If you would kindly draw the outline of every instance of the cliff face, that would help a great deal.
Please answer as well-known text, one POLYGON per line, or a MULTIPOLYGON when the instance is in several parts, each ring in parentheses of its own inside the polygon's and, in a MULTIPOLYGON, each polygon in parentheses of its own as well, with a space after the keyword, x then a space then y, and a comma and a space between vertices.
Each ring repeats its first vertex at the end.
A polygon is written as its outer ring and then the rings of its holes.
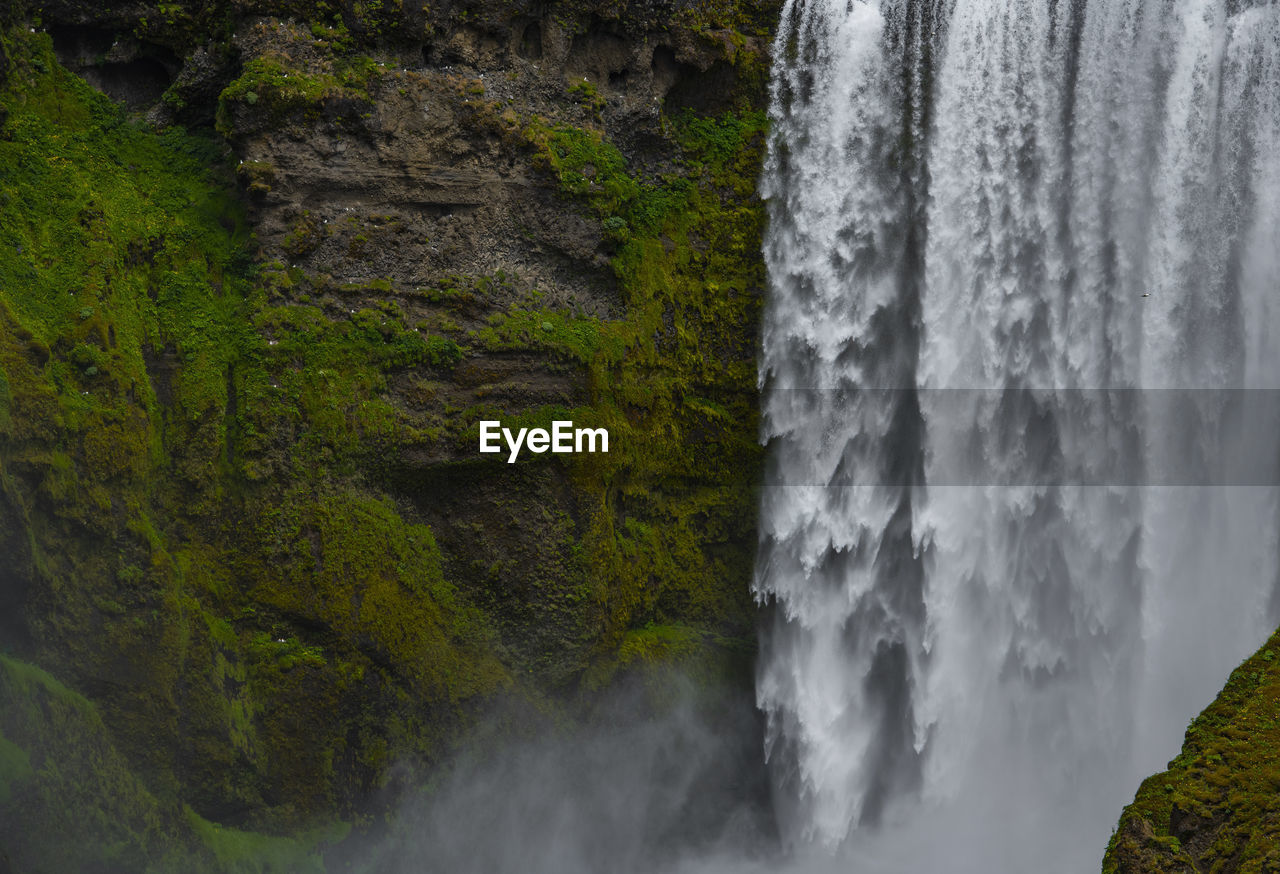
POLYGON ((0 846, 19 871, 102 863, 229 866, 229 835, 295 832, 313 821, 366 822, 372 798, 394 798, 398 777, 436 767, 486 715, 499 710, 513 726, 583 715, 615 684, 642 677, 660 707, 663 664, 697 678, 709 710, 747 702, 754 622, 749 593, 756 474, 754 354, 761 289, 761 210, 753 195, 762 143, 768 5, 591 4, 231 3, 94 4, 68 0, 10 14, 0 52, 0 555, 0 828, 0 846), (479 420, 521 427, 563 419, 611 431, 609 455, 495 457, 477 454, 479 420), (58 816, 70 816, 79 838, 50 847, 44 835, 58 816))
POLYGON ((1277 761, 1280 739, 1280 635, 1276 635, 1232 673, 1219 697, 1189 725, 1182 750, 1166 771, 1146 779, 1125 811, 1106 851, 1103 874, 1155 874, 1159 872, 1213 872, 1219 874, 1280 871, 1280 765, 1277 761))

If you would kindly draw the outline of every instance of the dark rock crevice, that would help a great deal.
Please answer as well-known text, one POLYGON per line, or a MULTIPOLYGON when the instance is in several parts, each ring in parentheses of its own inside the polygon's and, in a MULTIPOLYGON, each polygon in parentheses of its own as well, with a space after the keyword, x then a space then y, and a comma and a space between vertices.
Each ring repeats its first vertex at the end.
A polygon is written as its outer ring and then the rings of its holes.
POLYGON ((82 76, 93 86, 133 111, 140 111, 155 105, 177 77, 183 66, 181 59, 167 47, 141 41, 127 34, 86 25, 63 25, 50 28, 56 54, 63 65, 82 76))

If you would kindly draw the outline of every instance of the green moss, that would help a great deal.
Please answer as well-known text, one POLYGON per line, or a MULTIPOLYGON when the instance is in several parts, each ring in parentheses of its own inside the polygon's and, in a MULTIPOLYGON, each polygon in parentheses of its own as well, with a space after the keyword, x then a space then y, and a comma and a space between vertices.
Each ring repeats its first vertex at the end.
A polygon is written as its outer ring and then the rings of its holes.
POLYGON ((38 667, 0 655, 0 822, 0 836, 17 870, 83 870, 85 866, 104 865, 139 872, 245 872, 324 871, 317 851, 344 838, 350 826, 340 822, 308 830, 289 838, 237 830, 209 822, 186 806, 184 815, 173 814, 157 803, 117 750, 95 706, 38 667))
MULTIPOLYGON (((10 415, 34 428, 44 421, 63 433, 84 434, 87 471, 100 480, 137 476, 158 460, 160 435, 146 423, 163 418, 144 361, 147 348, 172 348, 185 364, 178 374, 183 418, 200 420, 226 404, 226 369, 245 341, 236 329, 249 286, 241 246, 245 237, 243 216, 233 200, 212 181, 208 166, 221 160, 213 145, 173 130, 158 136, 130 126, 110 102, 53 63, 47 37, 22 37, 29 54, 0 99, 8 113, 7 132, 0 144, 0 288, 6 289, 8 343, 1 352, 10 381, 10 415), (46 364, 18 359, 26 349, 59 350, 46 364), (46 58, 43 72, 31 61, 46 58), (56 415, 46 404, 57 397, 56 415)), ((225 436, 220 418, 210 418, 183 462, 194 480, 208 480, 225 436)))
POLYGON ((34 774, 29 757, 25 750, 0 735, 0 806, 9 803, 13 797, 14 785, 27 780, 34 774))
POLYGON ((238 377, 244 405, 238 416, 247 475, 258 480, 276 471, 311 476, 318 460, 329 459, 335 471, 353 473, 355 460, 384 453, 400 441, 417 439, 410 423, 385 397, 388 373, 425 368, 446 371, 460 362, 465 353, 454 339, 408 327, 401 314, 370 308, 350 309, 345 319, 335 320, 315 305, 293 305, 261 308, 253 320, 268 341, 238 377), (272 449, 285 433, 292 443, 288 457, 277 457, 272 449))
POLYGON ((233 874, 322 874, 326 871, 320 851, 324 846, 340 842, 349 831, 349 825, 343 823, 311 830, 299 836, 287 838, 239 830, 209 822, 187 807, 184 814, 194 833, 216 860, 217 870, 233 874))
POLYGON ((13 403, 8 380, 2 367, 0 369, 0 434, 12 434, 12 426, 11 408, 13 403))
POLYGON ((162 843, 175 835, 154 800, 138 781, 113 745, 97 712, 89 702, 37 667, 0 655, 0 797, 0 830, 12 862, 21 870, 78 870, 94 861, 108 861, 140 872, 162 843), (46 840, 49 835, 58 835, 58 841, 46 840))
POLYGON ((627 627, 666 627, 669 621, 704 622, 750 637, 752 609, 746 597, 753 532, 754 484, 759 455, 755 440, 754 335, 764 277, 758 250, 763 218, 754 193, 766 123, 762 113, 749 111, 708 118, 686 114, 671 124, 683 164, 680 172, 649 179, 632 176, 620 152, 597 132, 534 124, 526 130, 537 164, 555 176, 564 195, 583 204, 601 220, 604 233, 619 245, 612 265, 628 304, 623 320, 603 323, 540 310, 505 312, 477 340, 490 348, 524 348, 552 351, 586 365, 592 375, 594 423, 609 426, 616 452, 575 460, 576 480, 586 490, 600 489, 581 542, 588 578, 601 581, 594 591, 606 618, 605 652, 620 645, 627 627))
POLYGON ((535 151, 534 164, 554 174, 565 197, 584 199, 609 227, 614 239, 626 239, 626 230, 639 235, 653 234, 660 229, 664 217, 684 206, 688 187, 683 176, 669 177, 664 186, 629 176, 626 160, 616 146, 606 140, 600 132, 563 125, 550 126, 536 120, 523 133, 535 151))
POLYGON ((579 103, 591 111, 598 120, 607 103, 604 97, 600 95, 594 83, 584 78, 581 82, 575 83, 569 87, 568 91, 579 103))
POLYGON ((619 327, 593 318, 579 317, 561 311, 544 308, 533 310, 514 308, 491 316, 489 326, 473 334, 473 340, 488 351, 500 351, 518 349, 534 349, 589 365, 598 361, 619 361, 625 352, 624 337, 619 327))
POLYGON ((318 68, 304 68, 281 56, 265 55, 250 60, 244 67, 240 76, 226 87, 220 95, 217 112, 217 128, 226 136, 246 132, 246 123, 256 127, 276 127, 296 114, 314 119, 324 101, 352 101, 366 106, 370 103, 369 88, 380 76, 379 65, 365 55, 337 55, 328 63, 318 68))
MULTIPOLYGON (((311 306, 269 306, 272 274, 255 275, 243 213, 231 193, 232 169, 222 148, 176 129, 159 134, 133 125, 110 103, 56 65, 46 37, 16 31, 10 37, 23 53, 0 98, 6 120, 0 139, 0 446, 8 501, 25 510, 34 571, 27 620, 32 656, 74 677, 127 670, 129 684, 108 688, 101 702, 124 758, 168 809, 178 809, 185 789, 199 787, 192 804, 253 810, 260 829, 297 828, 318 811, 347 810, 395 759, 435 757, 467 720, 473 700, 508 687, 486 618, 444 581, 433 533, 360 481, 360 470, 397 441, 415 437, 385 394, 388 376, 410 368, 447 371, 465 354, 454 339, 408 327, 396 307, 362 307, 335 321, 311 306), (318 707, 333 719, 312 719, 318 707)), ((32 817, 59 816, 38 807, 55 799, 33 799, 32 817)))
POLYGON ((461 601, 442 573, 438 547, 428 527, 406 524, 391 504, 381 500, 338 494, 311 500, 296 495, 291 505, 257 520, 260 543, 274 555, 277 571, 258 581, 257 601, 284 611, 322 619, 355 646, 374 649, 378 656, 394 663, 436 700, 458 701, 505 684, 505 672, 491 654, 491 644, 482 615, 461 601))
POLYGON ((1280 651, 1280 632, 1232 673, 1218 698, 1189 724, 1182 749, 1166 771, 1144 780, 1133 802, 1126 808, 1108 846, 1102 869, 1109 874, 1184 870, 1260 872, 1271 870, 1280 862, 1280 808, 1277 804, 1280 770, 1275 751, 1280 748, 1280 669, 1276 668, 1275 653, 1280 651))
POLYGON ((701 650, 706 631, 694 627, 675 625, 656 625, 650 623, 642 627, 627 631, 612 657, 595 664, 584 676, 583 687, 588 690, 600 689, 613 680, 618 671, 639 667, 649 667, 656 664, 666 666, 686 661, 701 650))

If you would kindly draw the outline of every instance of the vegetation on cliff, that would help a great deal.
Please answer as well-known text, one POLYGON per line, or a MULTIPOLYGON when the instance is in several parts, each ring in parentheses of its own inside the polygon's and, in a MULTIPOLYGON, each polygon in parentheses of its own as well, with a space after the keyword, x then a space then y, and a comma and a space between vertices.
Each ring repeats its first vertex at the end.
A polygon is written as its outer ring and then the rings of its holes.
POLYGON ((1103 865, 1103 874, 1150 874, 1206 872, 1213 874, 1261 874, 1280 870, 1280 706, 1280 632, 1231 674, 1222 692, 1187 728, 1184 745, 1167 770, 1144 780, 1133 802, 1126 808, 1108 846, 1103 865))
MULTIPOLYGON (((631 676, 647 677, 660 707, 663 665, 678 664, 715 700, 745 691, 754 630, 749 594, 756 462, 753 355, 761 285, 761 210, 752 197, 762 143, 761 58, 730 41, 745 74, 716 112, 671 107, 646 148, 618 146, 596 116, 602 106, 565 87, 551 116, 445 76, 451 105, 464 106, 472 131, 493 129, 551 199, 600 240, 602 294, 620 296, 612 311, 597 315, 504 271, 435 272, 424 282, 363 276, 394 216, 331 222, 299 206, 278 239, 262 229, 286 168, 247 153, 249 138, 312 127, 356 140, 416 84, 363 53, 420 25, 395 3, 294 11, 298 21, 261 32, 308 35, 308 60, 263 49, 233 68, 215 93, 218 111, 199 102, 202 85, 178 76, 160 103, 172 117, 214 120, 225 136, 146 126, 62 67, 47 35, 16 26, 4 32, 0 126, 0 552, 0 648, 0 854, 21 870, 72 870, 96 863, 129 870, 321 870, 324 847, 371 823, 405 777, 443 762, 468 729, 497 708, 513 726, 586 713, 600 691, 631 676), (563 418, 612 430, 610 455, 494 464, 474 458, 475 423, 491 416, 519 426, 563 418), (532 376, 570 389, 493 392, 484 373, 530 361, 532 376), (310 259, 338 239, 350 276, 317 269, 310 259)), ((144 17, 53 2, 45 20, 120 29, 180 52, 212 39, 212 56, 227 57, 238 20, 227 7, 163 4, 144 17)), ((587 30, 596 13, 567 8, 556 13, 587 30)))
MULTIPOLYGON (((183 796, 210 815, 267 810, 257 821, 278 827, 346 809, 395 754, 434 751, 468 699, 509 686, 484 618, 444 581, 434 537, 349 476, 350 463, 316 463, 330 443, 354 445, 382 422, 366 398, 386 369, 431 361, 431 343, 355 328, 317 339, 294 320, 279 358, 254 321, 271 317, 254 282, 242 209, 208 168, 226 164, 211 143, 173 130, 154 135, 127 122, 119 109, 58 66, 44 37, 16 36, 26 48, 3 101, 9 119, 0 146, 0 286, 3 483, 7 546, 6 597, 15 601, 6 646, 70 679, 100 702, 113 741, 94 735, 94 743, 117 747, 169 809, 183 796), (311 363, 297 383, 281 382, 268 369, 297 373, 282 356, 305 343, 311 363), (263 475, 270 438, 280 439, 276 478, 263 475)), ((113 844, 93 817, 74 821, 87 843, 60 845, 67 852, 113 844)), ((38 811, 28 792, 10 791, 12 810, 38 811)), ((28 771, 33 792, 50 792, 43 770, 28 771)), ((46 736, 36 723, 15 726, 16 735, 46 736)), ((10 685, 5 710, 23 697, 10 685)), ((79 779, 106 779, 91 767, 79 779)))

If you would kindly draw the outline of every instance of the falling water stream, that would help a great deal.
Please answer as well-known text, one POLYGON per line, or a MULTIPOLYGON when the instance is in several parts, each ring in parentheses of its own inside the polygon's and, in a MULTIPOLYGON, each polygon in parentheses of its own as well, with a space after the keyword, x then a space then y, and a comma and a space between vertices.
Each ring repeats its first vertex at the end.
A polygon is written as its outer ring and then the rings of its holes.
POLYGON ((860 860, 859 872, 1011 874, 1095 871, 1110 830, 1140 780, 1175 755, 1185 723, 1211 700, 1228 672, 1275 627, 1280 386, 1280 4, 1236 0, 787 0, 775 46, 771 137, 763 187, 771 222, 764 249, 770 280, 761 369, 768 464, 755 592, 768 609, 757 685, 781 830, 794 850, 860 860))

